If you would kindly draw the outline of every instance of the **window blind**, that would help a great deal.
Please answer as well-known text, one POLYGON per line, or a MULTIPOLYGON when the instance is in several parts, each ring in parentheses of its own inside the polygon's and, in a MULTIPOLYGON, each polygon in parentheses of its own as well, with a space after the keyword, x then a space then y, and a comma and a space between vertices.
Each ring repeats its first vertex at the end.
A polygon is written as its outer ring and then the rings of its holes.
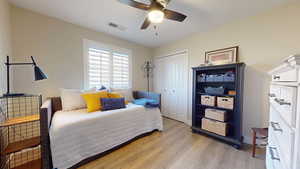
POLYGON ((128 88, 129 84, 129 59, 128 55, 119 53, 113 53, 112 59, 113 61, 112 68, 113 66, 112 81, 112 87, 115 88, 119 88, 123 89, 124 88, 128 88))
POLYGON ((106 87, 112 88, 123 89, 130 88, 130 55, 116 50, 107 49, 107 50, 100 48, 99 49, 94 47, 88 47, 88 56, 87 69, 88 67, 87 73, 88 87, 90 88, 95 87, 100 88, 102 85, 106 87))

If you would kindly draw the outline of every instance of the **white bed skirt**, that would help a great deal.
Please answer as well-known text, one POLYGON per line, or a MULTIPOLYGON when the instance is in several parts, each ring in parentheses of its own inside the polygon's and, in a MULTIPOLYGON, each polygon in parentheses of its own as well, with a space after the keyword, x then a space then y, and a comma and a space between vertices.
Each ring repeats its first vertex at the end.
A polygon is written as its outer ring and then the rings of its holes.
POLYGON ((156 129, 162 131, 163 127, 161 114, 158 108, 149 109, 133 104, 128 104, 127 108, 109 111, 99 112, 87 113, 85 109, 72 111, 57 111, 54 115, 50 129, 50 138, 52 155, 53 167, 60 169, 67 169, 87 158, 109 150, 138 136, 145 133, 150 132, 156 129))

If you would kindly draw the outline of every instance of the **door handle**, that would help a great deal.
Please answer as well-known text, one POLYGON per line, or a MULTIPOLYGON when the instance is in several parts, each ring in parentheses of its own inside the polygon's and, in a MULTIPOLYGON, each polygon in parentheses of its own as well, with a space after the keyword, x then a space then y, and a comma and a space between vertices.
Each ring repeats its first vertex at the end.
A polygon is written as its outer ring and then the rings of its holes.
POLYGON ((271 159, 274 160, 280 161, 280 158, 279 157, 275 157, 275 155, 274 151, 278 152, 277 151, 277 148, 273 147, 269 147, 270 155, 271 155, 271 159))
POLYGON ((283 132, 283 130, 281 128, 279 123, 274 122, 270 122, 272 127, 274 131, 278 131, 283 132))

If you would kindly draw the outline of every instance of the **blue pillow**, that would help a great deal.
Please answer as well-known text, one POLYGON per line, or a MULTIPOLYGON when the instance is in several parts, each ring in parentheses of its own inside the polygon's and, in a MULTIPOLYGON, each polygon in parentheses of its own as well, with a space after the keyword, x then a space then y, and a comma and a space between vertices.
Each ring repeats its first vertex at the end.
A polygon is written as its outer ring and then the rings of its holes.
POLYGON ((150 108, 159 107, 159 102, 158 104, 157 100, 144 98, 140 98, 142 99, 135 99, 133 102, 133 104, 145 106, 145 107, 150 108))
POLYGON ((105 111, 110 110, 121 109, 126 107, 125 102, 125 98, 101 98, 100 101, 102 106, 102 110, 105 111))

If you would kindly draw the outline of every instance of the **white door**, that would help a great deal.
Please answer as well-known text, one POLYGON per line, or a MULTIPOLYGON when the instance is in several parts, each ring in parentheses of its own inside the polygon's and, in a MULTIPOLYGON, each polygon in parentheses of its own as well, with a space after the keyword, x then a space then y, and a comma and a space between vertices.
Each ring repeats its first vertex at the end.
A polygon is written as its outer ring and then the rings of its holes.
POLYGON ((154 91, 162 94, 162 114, 167 117, 183 122, 187 122, 187 100, 188 92, 187 88, 188 82, 188 60, 186 52, 182 52, 177 54, 165 57, 157 58, 154 62, 155 66, 154 73, 154 91))

